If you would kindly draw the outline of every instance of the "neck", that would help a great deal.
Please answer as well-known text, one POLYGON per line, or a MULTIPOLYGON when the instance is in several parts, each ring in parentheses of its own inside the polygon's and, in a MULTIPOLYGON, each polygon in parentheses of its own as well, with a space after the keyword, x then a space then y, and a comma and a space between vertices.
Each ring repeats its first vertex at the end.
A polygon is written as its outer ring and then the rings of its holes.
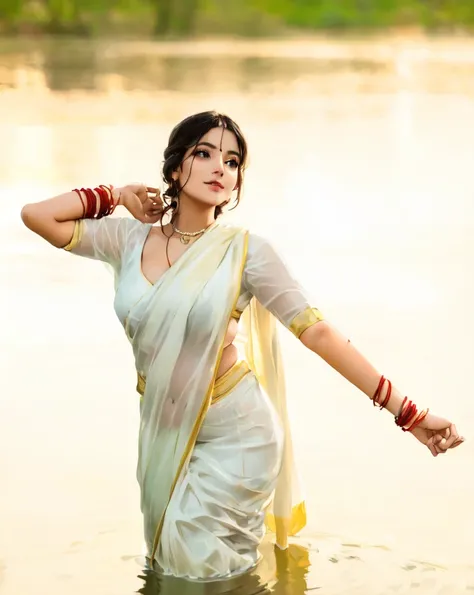
POLYGON ((195 201, 187 200, 183 193, 182 193, 179 200, 179 209, 174 224, 177 229, 184 232, 195 232, 207 228, 215 221, 214 216, 214 211, 215 207, 210 207, 197 204, 195 201))

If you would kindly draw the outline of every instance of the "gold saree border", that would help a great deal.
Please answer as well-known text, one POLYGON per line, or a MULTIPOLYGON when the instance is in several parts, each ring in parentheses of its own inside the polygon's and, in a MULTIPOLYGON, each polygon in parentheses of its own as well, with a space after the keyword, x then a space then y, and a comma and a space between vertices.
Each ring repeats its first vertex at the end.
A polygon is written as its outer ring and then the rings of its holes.
POLYGON ((83 232, 83 221, 81 218, 80 220, 76 220, 72 237, 70 241, 67 245, 63 247, 64 250, 69 251, 73 250, 80 242, 82 238, 83 232))
POLYGON ((216 380, 213 389, 211 401, 211 406, 218 402, 228 395, 247 374, 251 371, 245 359, 237 362, 226 372, 216 380))
POLYGON ((137 373, 137 383, 136 390, 140 395, 142 397, 144 396, 146 384, 146 380, 141 374, 137 373))
POLYGON ((304 331, 311 326, 316 323, 324 320, 322 313, 316 308, 308 307, 300 313, 294 317, 289 326, 289 329, 298 339, 304 331))
MULTIPOLYGON (((168 503, 162 515, 156 531, 152 551, 150 555, 150 559, 152 564, 157 550, 162 530, 165 515, 168 506, 181 473, 186 461, 194 448, 196 440, 204 419, 212 394, 225 343, 225 336, 220 346, 213 375, 209 386, 204 398, 185 450, 183 454, 171 487, 168 503)), ((227 322, 227 327, 232 317, 232 312, 236 307, 240 292, 241 286, 241 281, 247 256, 248 248, 248 231, 245 232, 243 252, 240 270, 240 280, 237 284, 236 294, 234 298, 232 309, 227 322)))
POLYGON ((232 312, 231 317, 232 318, 238 321, 240 320, 242 313, 243 312, 237 309, 235 307, 232 312))

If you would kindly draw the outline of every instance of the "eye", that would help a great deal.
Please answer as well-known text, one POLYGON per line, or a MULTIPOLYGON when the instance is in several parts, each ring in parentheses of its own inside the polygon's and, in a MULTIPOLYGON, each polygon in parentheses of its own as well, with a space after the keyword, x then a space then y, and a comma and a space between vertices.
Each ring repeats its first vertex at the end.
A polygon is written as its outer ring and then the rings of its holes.
POLYGON ((194 155, 203 158, 209 158, 210 156, 209 152, 201 149, 194 152, 194 155))
POLYGON ((237 160, 236 159, 233 159, 226 161, 226 165, 227 164, 233 169, 235 169, 239 167, 239 164, 237 160))

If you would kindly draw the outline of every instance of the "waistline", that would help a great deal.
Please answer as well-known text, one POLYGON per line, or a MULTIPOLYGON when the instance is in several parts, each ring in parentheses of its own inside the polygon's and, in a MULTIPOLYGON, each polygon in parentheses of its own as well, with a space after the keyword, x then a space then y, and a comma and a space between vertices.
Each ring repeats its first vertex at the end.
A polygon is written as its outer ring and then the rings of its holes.
MULTIPOLYGON (((234 364, 231 368, 215 381, 211 398, 211 405, 215 404, 229 394, 246 375, 250 372, 250 368, 245 360, 240 360, 234 364)), ((137 374, 137 384, 136 389, 142 398, 145 392, 146 384, 146 378, 138 373, 137 374)))

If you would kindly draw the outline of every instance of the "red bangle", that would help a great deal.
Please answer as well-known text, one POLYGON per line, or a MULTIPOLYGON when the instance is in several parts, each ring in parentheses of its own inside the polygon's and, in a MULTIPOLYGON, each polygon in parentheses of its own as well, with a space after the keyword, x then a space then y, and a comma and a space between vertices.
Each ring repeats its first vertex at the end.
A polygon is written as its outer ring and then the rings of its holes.
POLYGON ((111 194, 108 187, 105 185, 100 185, 97 190, 100 190, 101 195, 102 196, 106 205, 105 211, 105 215, 110 215, 112 211, 112 205, 111 194))
POLYGON ((406 396, 403 401, 398 414, 395 418, 395 422, 397 426, 402 427, 404 426, 407 420, 411 418, 412 412, 412 402, 406 396))
POLYGON ((73 192, 76 192, 80 199, 82 204, 83 210, 81 218, 84 218, 86 211, 86 204, 79 189, 74 189, 73 192))
POLYGON ((408 399, 406 396, 405 397, 402 403, 396 416, 395 417, 395 422, 398 426, 398 420, 399 420, 404 408, 405 404, 408 399))
POLYGON ((410 401, 409 400, 409 404, 406 409, 404 413, 401 417, 399 421, 399 423, 400 427, 404 427, 408 425, 411 420, 418 414, 417 409, 415 405, 410 401))
POLYGON ((390 381, 391 380, 387 380, 388 384, 388 387, 386 396, 383 402, 380 406, 380 408, 381 410, 385 408, 388 404, 390 400, 391 397, 392 385, 390 381))
POLYGON ((422 411, 419 415, 415 420, 408 428, 404 429, 404 431, 410 431, 410 432, 414 429, 425 419, 429 412, 429 409, 425 409, 427 410, 422 411))
POLYGON ((405 397, 400 411, 398 415, 395 419, 396 426, 403 428, 409 424, 418 413, 417 407, 412 401, 405 397))
POLYGON ((110 208, 110 202, 107 191, 101 186, 95 188, 95 190, 99 196, 100 203, 99 210, 97 215, 97 219, 101 218, 109 214, 110 208))
POLYGON ((110 186, 103 185, 103 187, 107 192, 109 196, 109 203, 110 203, 108 215, 113 214, 114 211, 117 205, 114 201, 113 194, 112 195, 113 185, 108 185, 110 186))
POLYGON ((113 213, 118 205, 118 202, 120 194, 119 194, 117 198, 117 202, 114 202, 113 192, 114 186, 112 185, 109 186, 110 194, 110 198, 112 206, 111 214, 113 213))
POLYGON ((115 208, 112 195, 111 187, 105 185, 101 185, 94 189, 98 193, 100 200, 100 206, 97 218, 101 218, 108 215, 112 214, 115 208))
POLYGON ((89 188, 74 189, 73 192, 77 193, 81 201, 83 208, 82 218, 96 218, 98 219, 113 213, 118 203, 114 202, 112 191, 113 187, 114 186, 100 185, 93 190, 89 188))
POLYGON ((372 398, 374 408, 376 405, 377 407, 378 402, 377 401, 378 396, 381 391, 382 388, 385 381, 385 379, 383 375, 382 375, 379 381, 378 387, 377 388, 372 398))
POLYGON ((86 188, 80 189, 85 193, 87 200, 87 209, 85 214, 85 218, 94 218, 97 213, 97 199, 95 194, 92 189, 86 188))

